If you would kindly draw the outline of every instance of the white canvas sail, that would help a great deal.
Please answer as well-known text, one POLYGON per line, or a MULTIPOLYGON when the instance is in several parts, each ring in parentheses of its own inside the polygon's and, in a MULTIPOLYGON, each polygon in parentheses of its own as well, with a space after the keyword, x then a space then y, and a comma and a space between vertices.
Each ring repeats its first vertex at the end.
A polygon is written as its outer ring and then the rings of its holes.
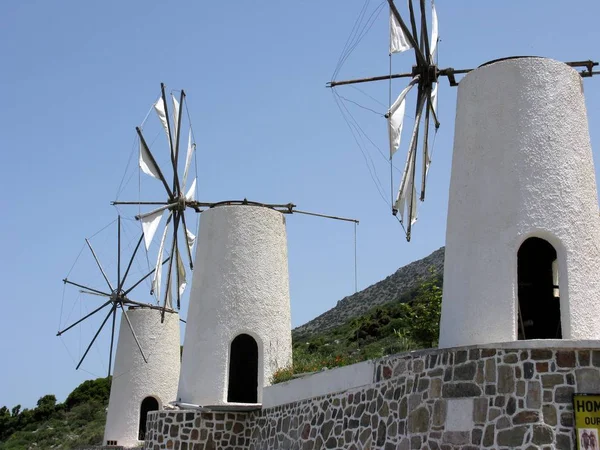
POLYGON ((416 76, 401 93, 390 109, 387 115, 388 117, 388 131, 390 143, 390 160, 399 148, 403 125, 405 110, 405 97, 419 79, 416 76))
POLYGON ((192 252, 196 237, 193 233, 186 228, 186 241, 191 254, 193 254, 193 252, 192 252))
POLYGON ((196 179, 195 177, 189 189, 185 195, 186 200, 189 201, 194 201, 195 199, 196 183, 196 179))
POLYGON ((187 284, 186 279, 186 273, 180 253, 177 250, 177 266, 179 286, 178 287, 179 296, 183 295, 184 292, 187 284))
POLYGON ((172 94, 173 110, 173 117, 174 129, 175 143, 179 137, 178 132, 178 127, 179 111, 180 107, 179 103, 176 99, 172 94))
POLYGON ((144 239, 146 250, 148 250, 152 242, 163 215, 163 211, 161 210, 148 215, 141 217, 142 228, 144 235, 144 239))
POLYGON ((189 171, 194 150, 195 150, 195 144, 192 143, 192 134, 190 129, 188 136, 188 144, 185 164, 182 188, 185 192, 185 188, 189 171))
POLYGON ((171 137, 169 132, 169 128, 164 103, 161 96, 154 105, 154 108, 165 131, 169 144, 171 143, 171 137))
POLYGON ((164 250, 165 243, 168 230, 172 215, 170 214, 168 218, 164 229, 159 248, 152 285, 152 289, 156 296, 158 304, 160 304, 160 295, 162 272, 162 262, 164 250))
POLYGON ((157 179, 160 179, 159 171, 146 148, 140 140, 139 149, 139 167, 144 173, 157 179))
POLYGON ((416 189, 413 183, 412 175, 413 171, 413 163, 414 165, 412 150, 412 144, 411 146, 411 150, 408 155, 399 189, 394 207, 400 214, 400 219, 402 223, 405 223, 404 216, 405 218, 405 207, 408 202, 408 207, 411 211, 408 211, 408 220, 410 221, 411 225, 415 223, 417 219, 417 208, 416 189))
POLYGON ((389 47, 390 54, 403 52, 413 47, 408 40, 398 21, 390 9, 390 49, 389 47))
POLYGON ((436 10, 435 5, 432 1, 432 32, 430 48, 430 52, 431 60, 433 61, 435 56, 435 52, 437 48, 438 40, 439 36, 437 11, 436 10))

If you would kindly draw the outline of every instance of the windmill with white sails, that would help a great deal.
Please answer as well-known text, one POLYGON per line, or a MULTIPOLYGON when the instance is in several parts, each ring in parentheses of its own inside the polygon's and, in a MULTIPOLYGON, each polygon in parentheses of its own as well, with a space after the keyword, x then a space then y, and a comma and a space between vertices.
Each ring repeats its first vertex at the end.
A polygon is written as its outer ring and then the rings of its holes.
MULTIPOLYGON (((334 88, 341 86, 380 81, 391 81, 400 78, 410 79, 407 85, 403 88, 394 102, 390 102, 389 108, 386 114, 389 143, 389 154, 392 215, 396 216, 405 231, 407 242, 411 239, 412 227, 417 220, 417 203, 425 200, 427 179, 431 163, 430 134, 437 131, 440 126, 438 118, 438 90, 440 77, 446 77, 452 87, 458 86, 456 75, 469 73, 474 69, 455 69, 451 67, 440 69, 438 65, 438 44, 440 40, 437 10, 433 0, 427 5, 426 0, 418 0, 418 11, 414 4, 417 0, 408 0, 408 21, 404 20, 393 0, 387 0, 389 7, 389 41, 390 73, 385 75, 339 81, 334 80, 327 83, 327 87, 334 88), (396 154, 401 147, 401 139, 406 110, 407 96, 413 89, 417 89, 414 123, 408 144, 400 182, 396 189, 393 177, 393 161, 396 154), (412 51, 414 55, 414 62, 410 72, 391 73, 391 58, 396 55, 412 51)), ((577 61, 566 63, 573 67, 586 67, 579 74, 583 77, 592 76, 594 67, 598 64, 591 61, 577 61)))
POLYGON ((134 216, 141 221, 146 251, 150 248, 162 220, 165 220, 155 264, 155 268, 152 284, 152 291, 156 297, 158 304, 162 304, 165 310, 173 307, 173 299, 175 295, 178 310, 182 296, 187 284, 187 270, 181 253, 185 253, 189 269, 193 270, 193 259, 192 254, 196 236, 189 228, 186 213, 191 209, 196 212, 200 212, 200 207, 196 199, 196 178, 190 179, 191 166, 196 147, 191 124, 187 113, 187 148, 182 171, 180 143, 184 125, 182 120, 184 108, 187 112, 186 96, 184 90, 180 91, 179 100, 171 93, 172 113, 170 112, 165 89, 165 85, 161 83, 161 95, 152 106, 164 130, 167 139, 170 164, 166 171, 161 168, 143 133, 141 125, 135 128, 139 139, 139 167, 143 173, 161 182, 164 189, 165 198, 146 201, 114 201, 113 205, 155 206, 152 210, 134 216), (162 263, 165 253, 169 254, 164 292, 162 292, 162 263))

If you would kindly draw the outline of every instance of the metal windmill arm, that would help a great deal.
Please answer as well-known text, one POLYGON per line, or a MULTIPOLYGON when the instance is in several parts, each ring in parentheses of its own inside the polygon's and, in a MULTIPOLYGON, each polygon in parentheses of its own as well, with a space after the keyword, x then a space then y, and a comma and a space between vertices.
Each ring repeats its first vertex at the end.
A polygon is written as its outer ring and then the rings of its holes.
POLYGON ((410 43, 412 45, 416 55, 417 63, 425 66, 428 65, 427 59, 423 55, 415 38, 406 25, 399 13, 393 1, 394 0, 388 0, 392 13, 397 20, 403 32, 410 43))

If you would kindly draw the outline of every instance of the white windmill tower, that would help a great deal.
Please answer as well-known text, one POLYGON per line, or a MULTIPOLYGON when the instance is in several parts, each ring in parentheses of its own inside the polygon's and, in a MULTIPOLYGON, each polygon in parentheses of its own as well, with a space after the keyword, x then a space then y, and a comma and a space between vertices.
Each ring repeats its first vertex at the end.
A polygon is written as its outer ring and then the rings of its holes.
POLYGON ((161 95, 154 106, 169 142, 172 185, 168 182, 155 156, 160 155, 151 149, 140 127, 136 128, 140 143, 139 165, 144 173, 161 181, 167 200, 145 201, 114 201, 114 205, 156 206, 154 210, 136 216, 142 223, 147 249, 151 244, 162 218, 167 216, 156 260, 153 288, 165 311, 173 307, 172 297, 177 297, 177 309, 187 282, 187 273, 179 248, 184 247, 188 257, 190 270, 194 267, 192 255, 196 237, 187 225, 186 212, 202 213, 199 243, 196 254, 196 268, 189 303, 183 361, 183 370, 176 400, 203 405, 227 403, 228 400, 256 404, 260 385, 278 368, 291 363, 291 328, 285 223, 283 213, 291 213, 294 205, 264 205, 246 201, 214 203, 196 201, 196 179, 186 186, 196 145, 190 123, 188 145, 183 172, 180 176, 179 146, 185 98, 182 90, 179 102, 173 97, 173 117, 169 115, 165 86, 161 83, 161 95), (228 376, 248 380, 247 386, 236 383, 233 389, 223 391, 222 379, 228 376), (170 250, 165 280, 161 281, 162 255, 170 250), (164 282, 164 294, 160 289, 164 282))
MULTIPOLYGON (((80 292, 104 299, 105 303, 56 334, 60 336, 100 312, 109 310, 85 351, 75 369, 79 369, 107 322, 112 319, 108 368, 108 376, 112 376, 111 389, 104 436, 104 445, 137 446, 144 438, 147 412, 158 409, 175 398, 180 366, 180 343, 179 314, 174 310, 131 299, 132 292, 154 273, 155 269, 150 271, 133 283, 129 284, 130 272, 143 238, 143 233, 139 238, 124 272, 121 271, 121 216, 117 221, 117 275, 115 284, 111 282, 93 248, 89 239, 85 240, 107 287, 93 287, 65 279, 64 284, 81 288, 80 292), (121 309, 121 318, 115 358, 114 370, 111 374, 117 309, 121 309)), ((161 263, 169 262, 168 258, 161 263)))
POLYGON ((595 176, 584 96, 582 77, 591 76, 596 63, 589 61, 564 63, 545 58, 519 57, 489 62, 462 78, 459 87, 448 213, 440 345, 444 347, 512 341, 519 339, 600 339, 600 220, 595 176), (580 73, 572 67, 588 67, 580 73))
POLYGON ((519 339, 596 339, 600 338, 600 226, 595 178, 583 92, 582 77, 591 77, 598 63, 591 61, 559 62, 548 59, 531 57, 508 58, 490 62, 475 70, 438 69, 436 62, 437 15, 432 1, 432 39, 428 41, 425 0, 420 0, 420 28, 416 19, 412 0, 408 2, 411 28, 406 25, 392 0, 388 0, 390 8, 390 54, 413 49, 417 60, 411 72, 328 83, 330 87, 408 77, 413 78, 386 114, 390 139, 390 162, 399 145, 407 94, 413 86, 418 86, 416 117, 398 193, 392 207, 394 214, 400 212, 408 241, 416 218, 416 151, 424 107, 425 113, 421 168, 421 197, 423 201, 430 159, 428 150, 429 112, 436 119, 437 80, 445 75, 452 86, 459 86, 447 227, 440 345, 444 347, 511 341, 519 339), (455 74, 467 74, 458 85, 455 74), (576 67, 586 68, 578 73, 576 67))
POLYGON ((206 405, 247 404, 254 408, 261 401, 262 387, 269 384, 274 371, 291 364, 291 326, 285 214, 299 213, 358 223, 357 220, 300 211, 292 204, 265 204, 248 201, 203 202, 196 200, 196 179, 187 185, 196 146, 188 116, 189 140, 182 176, 179 158, 179 140, 183 130, 182 117, 186 102, 183 90, 179 102, 173 97, 173 118, 169 113, 164 84, 161 84, 161 95, 153 107, 159 118, 169 143, 172 184, 168 182, 155 156, 140 127, 136 129, 140 142, 139 164, 142 171, 161 182, 166 194, 166 200, 113 201, 114 205, 156 206, 154 210, 136 215, 141 220, 148 249, 163 217, 167 217, 160 242, 153 283, 154 294, 161 296, 161 267, 167 267, 164 293, 161 302, 165 310, 172 308, 172 298, 177 297, 177 308, 186 285, 187 273, 179 248, 184 247, 188 257, 190 270, 195 269, 190 293, 180 380, 176 401, 180 404, 206 405), (187 224, 186 211, 201 214, 196 256, 191 259, 196 237, 187 224), (169 249, 170 260, 164 265, 163 254, 169 249))

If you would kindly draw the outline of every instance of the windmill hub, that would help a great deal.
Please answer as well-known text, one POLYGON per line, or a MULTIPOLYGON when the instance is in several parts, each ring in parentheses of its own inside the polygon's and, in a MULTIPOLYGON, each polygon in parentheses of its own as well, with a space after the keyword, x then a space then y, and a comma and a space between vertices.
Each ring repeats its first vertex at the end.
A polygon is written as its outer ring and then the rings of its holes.
POLYGON ((428 65, 416 65, 412 67, 412 77, 420 76, 420 82, 425 85, 431 84, 438 81, 437 80, 439 73, 437 65, 432 64, 428 65))
POLYGON ((114 289, 111 293, 110 297, 111 301, 115 302, 119 302, 125 299, 125 291, 121 289, 114 289))

